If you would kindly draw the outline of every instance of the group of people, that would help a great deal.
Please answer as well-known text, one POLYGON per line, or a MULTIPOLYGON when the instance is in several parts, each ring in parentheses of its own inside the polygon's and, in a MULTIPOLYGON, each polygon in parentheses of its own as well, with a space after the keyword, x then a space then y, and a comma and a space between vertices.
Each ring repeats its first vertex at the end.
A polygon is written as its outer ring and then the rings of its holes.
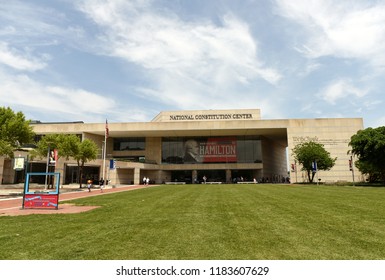
POLYGON ((148 177, 143 177, 143 185, 149 185, 150 181, 150 178, 148 177))
MULTIPOLYGON (((93 185, 93 181, 90 179, 88 180, 87 181, 87 188, 90 193, 91 191, 91 189, 93 185)), ((104 186, 104 180, 102 177, 99 181, 99 183, 100 191, 103 192, 104 186)))

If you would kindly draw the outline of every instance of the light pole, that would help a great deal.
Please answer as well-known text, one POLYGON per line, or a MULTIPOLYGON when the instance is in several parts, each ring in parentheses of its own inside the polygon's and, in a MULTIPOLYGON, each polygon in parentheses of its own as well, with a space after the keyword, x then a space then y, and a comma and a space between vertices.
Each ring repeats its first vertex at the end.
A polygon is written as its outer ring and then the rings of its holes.
POLYGON ((350 170, 352 173, 353 186, 355 186, 354 170, 353 165, 354 167, 353 160, 353 156, 350 156, 349 165, 350 170))
POLYGON ((49 169, 50 159, 50 147, 48 146, 46 166, 45 184, 45 188, 43 189, 47 190, 48 173, 49 169))

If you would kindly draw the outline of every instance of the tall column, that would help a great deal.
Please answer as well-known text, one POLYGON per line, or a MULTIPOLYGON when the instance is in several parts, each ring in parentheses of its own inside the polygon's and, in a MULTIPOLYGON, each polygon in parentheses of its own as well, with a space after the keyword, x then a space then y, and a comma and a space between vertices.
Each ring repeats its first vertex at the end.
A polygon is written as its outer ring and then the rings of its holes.
POLYGON ((4 161, 4 157, 0 157, 0 184, 3 184, 4 171, 5 167, 4 161))
POLYGON ((229 169, 227 169, 226 172, 226 180, 227 184, 229 182, 231 182, 232 174, 231 170, 229 169))
POLYGON ((192 170, 192 182, 193 184, 198 181, 198 174, 197 170, 192 170))
POLYGON ((134 168, 134 180, 133 180, 135 185, 139 185, 140 183, 140 168, 134 168))

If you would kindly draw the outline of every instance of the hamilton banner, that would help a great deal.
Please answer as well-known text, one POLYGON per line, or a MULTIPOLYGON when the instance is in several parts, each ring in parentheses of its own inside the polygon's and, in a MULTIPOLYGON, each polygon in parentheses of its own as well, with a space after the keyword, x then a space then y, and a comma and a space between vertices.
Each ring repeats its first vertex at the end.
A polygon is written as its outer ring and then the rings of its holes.
POLYGON ((200 146, 200 153, 204 163, 214 162, 237 162, 237 155, 236 138, 209 138, 205 145, 200 146))
POLYGON ((187 163, 193 162, 212 163, 237 162, 237 141, 235 137, 213 137, 205 139, 207 141, 198 141, 194 139, 190 139, 185 142, 185 149, 184 162, 187 163))

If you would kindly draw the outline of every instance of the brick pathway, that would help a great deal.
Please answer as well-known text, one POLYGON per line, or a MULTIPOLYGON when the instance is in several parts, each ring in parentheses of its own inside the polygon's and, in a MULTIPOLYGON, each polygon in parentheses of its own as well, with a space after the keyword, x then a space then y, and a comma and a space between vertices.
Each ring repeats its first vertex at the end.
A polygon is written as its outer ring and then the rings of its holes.
POLYGON ((74 213, 78 213, 91 210, 100 207, 98 206, 77 206, 70 204, 66 204, 60 203, 66 201, 81 198, 102 195, 113 193, 128 191, 136 189, 148 187, 149 186, 137 185, 132 185, 128 186, 121 186, 114 188, 105 188, 102 193, 99 189, 94 189, 90 192, 87 190, 62 193, 59 194, 59 206, 57 210, 55 209, 22 209, 22 197, 17 198, 1 199, 0 202, 0 216, 16 216, 20 215, 41 214, 59 214, 74 213))

